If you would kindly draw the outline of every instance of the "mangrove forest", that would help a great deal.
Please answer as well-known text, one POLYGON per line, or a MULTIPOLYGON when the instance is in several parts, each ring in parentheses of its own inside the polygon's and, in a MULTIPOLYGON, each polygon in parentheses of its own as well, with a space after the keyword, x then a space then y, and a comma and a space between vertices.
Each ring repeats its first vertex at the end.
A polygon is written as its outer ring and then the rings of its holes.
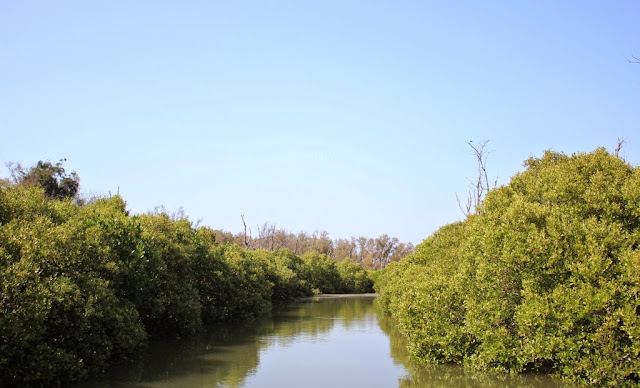
POLYGON ((132 215, 120 195, 88 200, 77 199, 78 176, 67 174, 61 164, 41 163, 30 169, 15 166, 13 178, 0 184, 0 385, 60 385, 100 375, 111 366, 137 358, 151 340, 193 338, 209 328, 250 322, 278 307, 307 296, 322 294, 378 292, 376 303, 406 340, 406 347, 416 363, 459 364, 470 370, 549 375, 566 381, 596 386, 640 386, 640 169, 601 148, 589 153, 567 155, 549 150, 541 158, 528 158, 524 171, 512 177, 508 184, 490 190, 462 220, 442 227, 415 248, 384 235, 377 239, 329 240, 326 234, 294 234, 265 224, 257 237, 243 232, 235 235, 199 225, 163 211, 132 215))

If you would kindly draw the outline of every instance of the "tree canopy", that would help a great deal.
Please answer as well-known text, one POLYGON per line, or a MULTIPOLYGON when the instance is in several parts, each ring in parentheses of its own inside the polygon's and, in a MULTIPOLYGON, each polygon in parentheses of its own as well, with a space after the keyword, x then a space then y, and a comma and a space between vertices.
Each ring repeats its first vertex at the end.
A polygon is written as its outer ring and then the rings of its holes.
POLYGON ((297 297, 330 292, 372 292, 372 282, 367 271, 359 264, 343 265, 323 254, 315 252, 300 256, 285 248, 275 251, 251 250, 232 244, 218 244, 215 231, 206 227, 196 227, 186 218, 173 219, 165 213, 130 216, 122 197, 101 198, 83 207, 69 200, 53 200, 40 188, 20 184, 0 188, 0 385, 63 385, 100 373, 115 362, 137 357, 148 338, 183 338, 197 335, 207 326, 233 321, 245 322, 297 297))
POLYGON ((638 385, 640 377, 640 168, 631 166, 602 148, 588 154, 567 155, 549 151, 541 158, 529 158, 526 171, 513 177, 508 185, 490 191, 477 210, 463 222, 443 227, 417 247, 416 252, 404 261, 390 264, 376 284, 383 307, 396 318, 400 329, 408 336, 412 353, 418 358, 431 362, 459 362, 476 368, 518 372, 543 372, 594 385, 638 385))
POLYGON ((51 162, 38 161, 36 165, 29 168, 25 168, 19 164, 9 164, 8 166, 12 176, 12 180, 14 184, 25 187, 39 187, 43 189, 46 196, 50 199, 57 199, 74 198, 78 192, 80 179, 75 171, 67 174, 63 164, 67 159, 62 159, 53 165, 51 162))

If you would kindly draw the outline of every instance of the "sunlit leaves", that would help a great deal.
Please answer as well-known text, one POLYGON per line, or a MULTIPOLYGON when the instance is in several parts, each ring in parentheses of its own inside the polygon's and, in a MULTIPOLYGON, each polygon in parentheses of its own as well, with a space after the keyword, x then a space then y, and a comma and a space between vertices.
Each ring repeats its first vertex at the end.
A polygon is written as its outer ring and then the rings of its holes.
POLYGON ((467 365, 515 372, 532 371, 551 373, 596 385, 638 384, 640 368, 640 346, 638 321, 640 289, 640 170, 598 148, 594 153, 568 156, 548 151, 542 158, 526 161, 527 170, 513 178, 509 185, 491 191, 481 205, 477 216, 470 217, 464 223, 464 236, 454 239, 456 232, 454 227, 443 228, 418 247, 415 254, 403 263, 389 267, 377 283, 382 305, 396 317, 401 330, 409 337, 413 355, 428 361, 462 361, 467 365), (444 351, 447 338, 465 338, 452 348, 457 360, 444 351), (455 316, 455 311, 462 311, 458 319, 444 319, 455 316))
POLYGON ((174 219, 163 213, 129 216, 124 200, 118 196, 96 200, 83 207, 69 201, 49 201, 40 188, 0 187, 0 384, 65 384, 102 371, 112 363, 135 356, 149 336, 157 338, 193 336, 205 327, 233 320, 244 322, 270 310, 274 304, 283 304, 297 297, 311 295, 314 289, 320 292, 368 292, 372 283, 362 265, 350 263, 340 264, 323 254, 313 253, 301 258, 285 248, 277 251, 250 251, 235 245, 219 245, 216 241, 216 232, 206 227, 195 228, 187 218, 174 219))

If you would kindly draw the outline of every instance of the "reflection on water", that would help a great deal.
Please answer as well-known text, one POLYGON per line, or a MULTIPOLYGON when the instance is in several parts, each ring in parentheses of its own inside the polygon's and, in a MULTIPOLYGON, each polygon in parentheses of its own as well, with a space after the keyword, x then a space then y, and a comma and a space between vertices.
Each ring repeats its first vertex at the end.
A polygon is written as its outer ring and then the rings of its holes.
POLYGON ((409 362, 404 337, 398 334, 390 320, 378 312, 372 296, 353 296, 349 297, 316 297, 299 302, 248 328, 230 328, 215 331, 196 342, 177 342, 160 344, 153 347, 144 362, 134 367, 121 368, 109 377, 87 383, 85 387, 260 387, 523 387, 553 387, 562 385, 545 377, 496 375, 470 372, 456 366, 416 366, 409 362))

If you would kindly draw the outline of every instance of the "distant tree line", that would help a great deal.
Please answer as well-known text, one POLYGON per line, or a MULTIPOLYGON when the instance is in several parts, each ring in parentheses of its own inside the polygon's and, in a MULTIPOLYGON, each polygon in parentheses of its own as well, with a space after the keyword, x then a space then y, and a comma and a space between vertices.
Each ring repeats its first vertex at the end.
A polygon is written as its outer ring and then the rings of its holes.
POLYGON ((233 243, 245 247, 250 250, 260 249, 270 251, 276 251, 283 248, 288 249, 299 255, 309 252, 315 252, 326 255, 338 261, 346 259, 359 264, 368 269, 376 270, 386 267, 389 263, 397 261, 414 252, 414 247, 412 243, 400 242, 398 238, 384 234, 376 238, 360 237, 352 237, 348 239, 331 239, 326 231, 315 231, 311 234, 304 232, 293 233, 283 228, 279 228, 274 224, 265 223, 256 228, 255 236, 253 230, 235 234, 221 230, 215 230, 216 240, 222 243, 233 243))

